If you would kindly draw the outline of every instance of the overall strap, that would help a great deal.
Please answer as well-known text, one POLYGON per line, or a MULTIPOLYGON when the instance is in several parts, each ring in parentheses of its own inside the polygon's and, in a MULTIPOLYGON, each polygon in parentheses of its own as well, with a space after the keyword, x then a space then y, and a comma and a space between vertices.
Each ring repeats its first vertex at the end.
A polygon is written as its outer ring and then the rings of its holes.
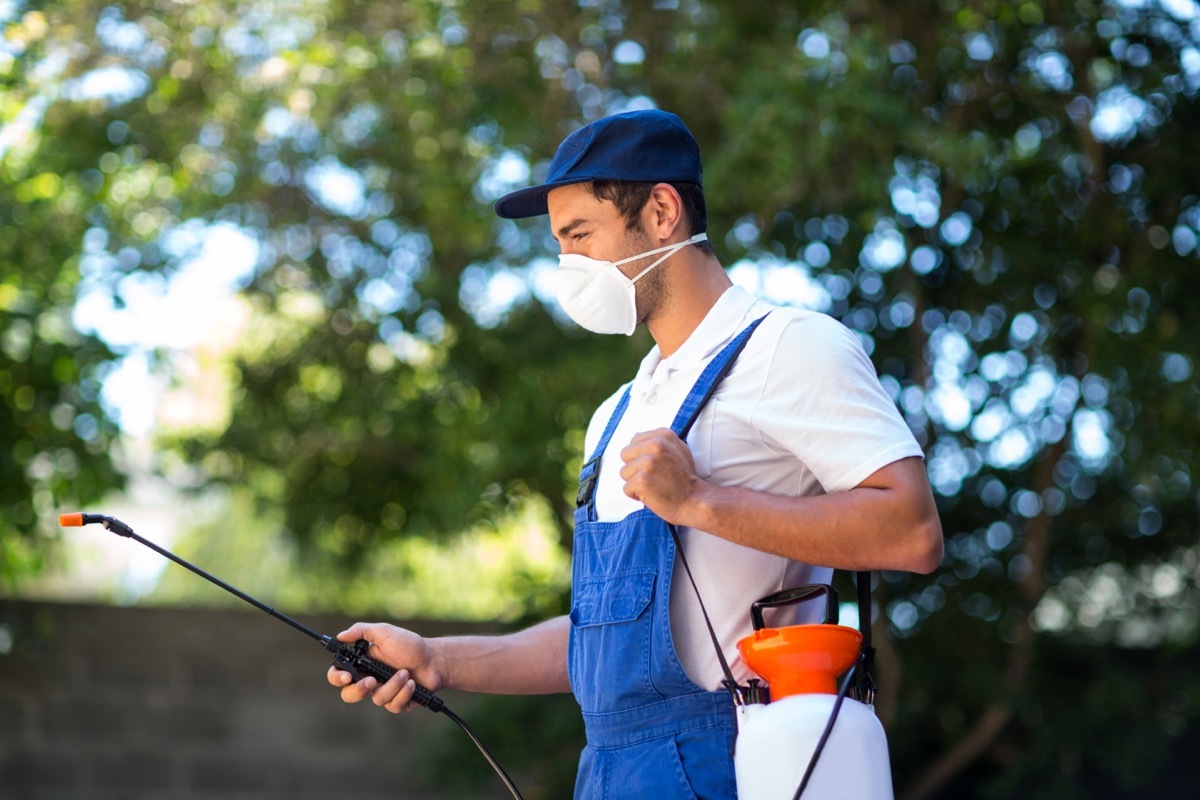
POLYGON ((576 508, 589 507, 595 496, 596 483, 599 476, 601 459, 629 403, 632 384, 626 389, 609 419, 600 440, 591 457, 583 466, 581 470, 576 499, 576 508))
POLYGON ((749 340, 754 331, 767 315, 763 315, 748 325, 713 358, 703 371, 679 410, 671 427, 680 439, 685 440, 691 428, 716 389, 732 367, 738 356, 749 340))
MULTIPOLYGON (((680 439, 684 440, 702 410, 730 369, 756 328, 765 318, 766 314, 747 326, 708 364, 681 407, 671 427, 680 439)), ((744 699, 725 657, 687 560, 677 528, 674 524, 668 524, 681 563, 693 589, 724 676, 723 683, 733 696, 735 704, 743 703, 744 699)))
MULTIPOLYGON (((766 316, 764 315, 747 326, 713 358, 703 371, 682 405, 671 427, 680 438, 686 440, 687 435, 699 414, 731 367, 753 332, 766 316)), ((595 495, 596 482, 599 476, 601 459, 629 403, 632 384, 626 389, 609 419, 600 439, 590 458, 582 467, 576 499, 576 508, 590 505, 595 495)))
POLYGON ((590 458, 595 459, 603 454, 629 404, 632 382, 626 389, 610 417, 598 443, 590 458))

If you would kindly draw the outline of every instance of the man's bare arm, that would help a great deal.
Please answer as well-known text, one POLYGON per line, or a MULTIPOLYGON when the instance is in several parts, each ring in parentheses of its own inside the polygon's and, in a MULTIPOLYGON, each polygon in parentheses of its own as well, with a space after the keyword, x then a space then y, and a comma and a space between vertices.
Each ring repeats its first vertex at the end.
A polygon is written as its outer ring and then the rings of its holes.
POLYGON ((807 563, 851 570, 885 569, 929 573, 939 565, 942 555, 942 531, 922 459, 904 458, 880 469, 849 491, 806 497, 786 497, 738 487, 717 486, 697 477, 689 448, 667 428, 636 435, 621 454, 625 463, 621 471, 627 495, 641 502, 668 522, 704 531, 736 543, 807 563))
POLYGON ((567 647, 570 621, 562 615, 513 634, 498 636, 471 636, 428 638, 386 623, 357 623, 337 636, 340 641, 354 641, 361 638, 372 642, 371 656, 397 669, 396 675, 382 685, 370 676, 355 683, 348 672, 330 668, 327 680, 340 688, 344 702, 355 703, 369 697, 376 704, 394 712, 408 710, 416 682, 433 692, 448 689, 503 694, 538 694, 570 691, 567 673, 567 647))

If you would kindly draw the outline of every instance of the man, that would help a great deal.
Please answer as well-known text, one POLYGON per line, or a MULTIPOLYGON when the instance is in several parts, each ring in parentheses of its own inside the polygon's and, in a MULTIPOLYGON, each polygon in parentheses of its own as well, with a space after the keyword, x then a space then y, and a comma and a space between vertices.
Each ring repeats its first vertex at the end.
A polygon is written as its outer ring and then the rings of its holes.
MULTIPOLYGON (((610 116, 583 127, 560 145, 543 185, 513 192, 496 202, 496 213, 509 219, 547 214, 561 250, 557 293, 566 313, 595 333, 628 333, 645 323, 656 343, 633 380, 600 406, 589 427, 576 521, 571 613, 507 636, 428 639, 386 624, 355 624, 338 638, 371 640, 373 656, 402 670, 384 685, 331 669, 329 678, 348 703, 367 698, 395 713, 407 709, 416 682, 434 691, 445 688, 498 693, 575 692, 589 733, 576 786, 576 797, 734 797, 731 751, 734 730, 729 695, 721 687, 724 675, 696 593, 704 598, 719 645, 739 682, 751 675, 736 656, 735 641, 749 634, 748 608, 753 601, 787 586, 829 582, 832 569, 933 571, 942 557, 941 530, 917 444, 887 396, 855 335, 824 314, 768 306, 733 286, 707 242, 699 149, 677 116, 651 109, 610 116), (676 534, 696 583, 677 574, 676 534), (723 363, 732 366, 724 378, 714 374, 723 363)), ((806 622, 811 612, 781 609, 771 624, 806 622)))

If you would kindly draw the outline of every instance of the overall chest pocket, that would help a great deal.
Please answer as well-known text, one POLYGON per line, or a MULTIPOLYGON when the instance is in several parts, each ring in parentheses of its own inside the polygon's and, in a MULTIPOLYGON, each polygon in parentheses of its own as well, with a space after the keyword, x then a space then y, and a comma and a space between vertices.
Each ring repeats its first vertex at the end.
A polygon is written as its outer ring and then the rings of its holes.
POLYGON ((639 706, 660 698, 651 679, 650 664, 654 614, 652 610, 657 574, 654 569, 624 571, 585 579, 577 585, 570 616, 569 674, 572 690, 585 713, 601 713, 639 706))
POLYGON ((652 569, 619 572, 585 579, 575 589, 575 598, 569 618, 575 627, 582 628, 628 622, 637 619, 648 607, 653 597, 657 571, 652 569))

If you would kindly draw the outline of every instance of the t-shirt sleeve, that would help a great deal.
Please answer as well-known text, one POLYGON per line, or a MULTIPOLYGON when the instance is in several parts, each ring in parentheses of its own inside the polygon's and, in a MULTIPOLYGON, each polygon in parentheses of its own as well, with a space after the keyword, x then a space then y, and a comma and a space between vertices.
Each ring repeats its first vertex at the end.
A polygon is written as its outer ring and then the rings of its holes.
POLYGON ((882 385, 856 334, 831 317, 817 313, 801 313, 786 325, 770 358, 762 395, 755 407, 754 422, 766 444, 794 453, 828 493, 849 490, 883 467, 906 457, 923 457, 922 450, 882 385))

